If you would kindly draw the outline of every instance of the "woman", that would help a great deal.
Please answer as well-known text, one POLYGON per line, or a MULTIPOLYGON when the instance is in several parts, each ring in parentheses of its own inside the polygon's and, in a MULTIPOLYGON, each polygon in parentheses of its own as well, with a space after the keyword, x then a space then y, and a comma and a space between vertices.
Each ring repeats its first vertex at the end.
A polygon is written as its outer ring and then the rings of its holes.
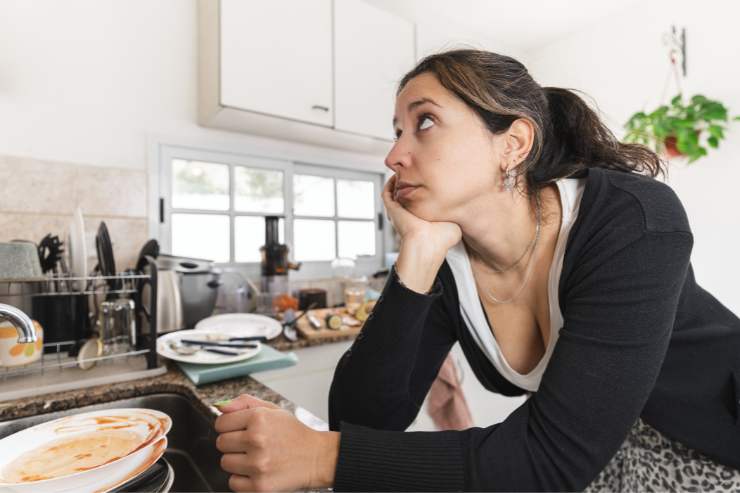
MULTIPOLYGON (((266 473, 279 450, 251 446, 248 440, 222 439, 246 427, 231 411, 217 422, 220 447, 231 454, 227 468, 241 481, 257 469, 235 465, 262 458, 262 487, 333 486, 335 490, 490 490, 527 491, 740 489, 740 320, 695 282, 690 260, 693 238, 683 206, 669 187, 654 178, 663 172, 661 160, 646 148, 619 143, 589 107, 573 92, 539 86, 519 61, 486 51, 458 50, 429 56, 401 80, 394 121, 397 139, 385 162, 395 172, 382 193, 387 212, 401 238, 400 253, 373 314, 337 366, 330 394, 330 433, 302 429, 280 410, 245 409, 235 413, 275 414, 251 428, 283 444, 281 451, 295 458, 304 478, 288 483, 278 466, 266 473), (490 391, 509 396, 526 394, 530 397, 501 423, 461 431, 403 432, 413 422, 441 365, 454 343, 458 341, 479 381, 490 391)), ((265 405, 246 396, 225 410, 265 405)))

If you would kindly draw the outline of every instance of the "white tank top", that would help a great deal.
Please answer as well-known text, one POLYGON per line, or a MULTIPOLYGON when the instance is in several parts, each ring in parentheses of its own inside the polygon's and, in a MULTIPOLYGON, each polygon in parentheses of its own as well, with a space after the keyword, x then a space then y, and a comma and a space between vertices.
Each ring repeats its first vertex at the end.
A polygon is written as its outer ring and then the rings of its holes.
POLYGON ((474 340, 502 376, 518 387, 533 392, 537 390, 563 325, 563 317, 559 307, 559 283, 566 243, 572 226, 577 216, 586 178, 565 178, 556 181, 562 205, 562 216, 553 261, 550 268, 548 280, 548 295, 550 314, 550 335, 545 354, 535 368, 525 374, 518 373, 510 367, 500 349, 488 323, 475 283, 468 255, 462 241, 448 251, 446 258, 454 277, 459 297, 461 315, 474 340))

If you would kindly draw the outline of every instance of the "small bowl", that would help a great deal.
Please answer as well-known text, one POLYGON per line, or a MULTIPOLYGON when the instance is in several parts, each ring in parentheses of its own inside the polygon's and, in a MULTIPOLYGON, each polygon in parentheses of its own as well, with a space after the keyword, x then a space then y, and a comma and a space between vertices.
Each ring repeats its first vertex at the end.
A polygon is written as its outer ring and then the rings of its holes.
POLYGON ((29 364, 39 360, 43 353, 43 328, 36 320, 32 320, 36 330, 37 342, 21 344, 17 343, 18 335, 16 327, 7 321, 0 322, 0 366, 5 367, 15 367, 29 364))

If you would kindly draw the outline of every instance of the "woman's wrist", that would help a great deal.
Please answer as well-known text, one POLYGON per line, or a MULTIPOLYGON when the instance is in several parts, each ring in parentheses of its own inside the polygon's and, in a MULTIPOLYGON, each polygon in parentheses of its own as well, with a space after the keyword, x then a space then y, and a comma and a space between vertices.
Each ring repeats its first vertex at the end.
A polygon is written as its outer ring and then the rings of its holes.
POLYGON ((314 477, 308 487, 312 489, 317 488, 328 488, 333 486, 338 458, 340 439, 340 432, 318 432, 321 440, 321 444, 317 459, 318 462, 314 477))
POLYGON ((444 260, 446 252, 434 246, 431 242, 420 239, 409 239, 402 242, 395 266, 396 272, 402 284, 409 289, 418 293, 428 293, 431 289, 440 267, 444 260))

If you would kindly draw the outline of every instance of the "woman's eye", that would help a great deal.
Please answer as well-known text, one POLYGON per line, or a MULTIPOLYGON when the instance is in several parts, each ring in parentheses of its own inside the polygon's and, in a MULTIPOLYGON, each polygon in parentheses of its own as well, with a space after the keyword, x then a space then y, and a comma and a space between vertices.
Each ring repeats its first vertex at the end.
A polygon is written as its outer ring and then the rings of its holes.
POLYGON ((424 130, 429 128, 434 125, 434 123, 432 119, 428 116, 422 116, 419 120, 418 129, 420 130, 424 130))

